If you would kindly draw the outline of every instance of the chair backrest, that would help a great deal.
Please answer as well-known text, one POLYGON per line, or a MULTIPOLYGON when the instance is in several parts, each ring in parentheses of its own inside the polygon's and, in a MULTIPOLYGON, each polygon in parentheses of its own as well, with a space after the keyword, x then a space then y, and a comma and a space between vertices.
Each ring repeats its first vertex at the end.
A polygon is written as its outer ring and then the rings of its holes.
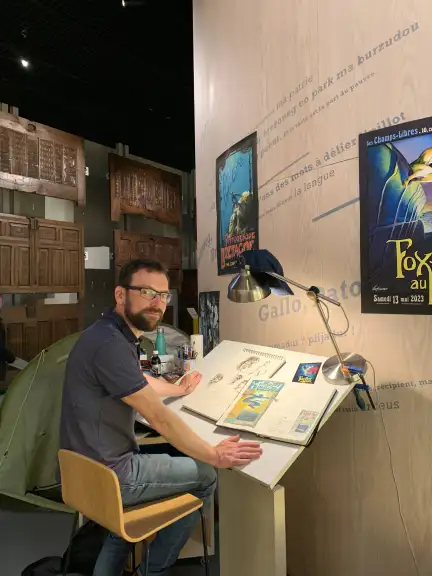
POLYGON ((123 508, 119 484, 117 476, 114 472, 105 466, 87 457, 68 450, 61 449, 58 453, 61 473, 62 495, 65 504, 102 526, 119 535, 124 532, 123 508))

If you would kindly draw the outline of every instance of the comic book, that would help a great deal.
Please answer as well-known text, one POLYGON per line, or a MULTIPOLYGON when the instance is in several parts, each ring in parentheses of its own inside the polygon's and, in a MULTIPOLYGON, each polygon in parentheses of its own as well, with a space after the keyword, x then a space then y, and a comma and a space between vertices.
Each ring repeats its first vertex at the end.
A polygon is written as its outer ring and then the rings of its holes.
POLYGON ((224 420, 224 424, 234 424, 254 428, 270 405, 284 386, 283 382, 274 382, 270 380, 258 380, 253 379, 243 391, 232 407, 224 420))
POLYGON ((326 412, 337 393, 336 389, 333 385, 321 382, 313 387, 305 386, 299 382, 284 382, 260 379, 252 377, 236 398, 229 406, 217 423, 220 426, 250 432, 261 437, 301 445, 307 445, 318 428, 326 412))

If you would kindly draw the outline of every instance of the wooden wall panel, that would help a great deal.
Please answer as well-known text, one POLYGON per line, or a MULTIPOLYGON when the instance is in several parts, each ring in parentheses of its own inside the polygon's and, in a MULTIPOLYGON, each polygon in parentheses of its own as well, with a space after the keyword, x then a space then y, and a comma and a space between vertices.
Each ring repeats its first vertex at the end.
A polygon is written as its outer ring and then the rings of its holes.
POLYGON ((120 214, 139 214, 166 223, 180 226, 181 220, 181 180, 178 175, 138 162, 127 159, 111 153, 109 159, 111 202, 111 219, 117 222, 120 218, 120 214))
POLYGON ((81 304, 57 304, 49 305, 39 304, 35 306, 20 306, 4 308, 1 313, 5 327, 8 346, 15 355, 28 361, 35 357, 42 349, 46 348, 58 340, 83 329, 83 309, 81 304))
POLYGON ((79 137, 0 111, 0 187, 32 193, 72 200, 76 202, 81 206, 85 206, 85 179, 84 140, 79 137))
POLYGON ((71 223, 36 219, 35 248, 37 256, 36 277, 36 283, 40 291, 55 292, 76 292, 83 296, 84 292, 84 252, 82 227, 71 223))
POLYGON ((0 293, 58 292, 79 293, 82 297, 84 293, 84 259, 83 230, 81 226, 70 223, 0 214, 0 293))
POLYGON ((115 230, 114 235, 114 248, 116 277, 121 266, 129 260, 137 258, 150 259, 158 260, 164 264, 169 271, 170 282, 171 288, 179 288, 182 282, 181 263, 181 239, 145 235, 138 233, 119 230, 115 230))

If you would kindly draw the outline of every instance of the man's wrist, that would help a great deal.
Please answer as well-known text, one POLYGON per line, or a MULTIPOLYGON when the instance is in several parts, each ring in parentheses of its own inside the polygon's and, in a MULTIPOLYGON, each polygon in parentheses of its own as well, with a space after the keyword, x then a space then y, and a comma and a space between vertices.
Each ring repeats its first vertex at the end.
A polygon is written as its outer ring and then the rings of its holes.
POLYGON ((215 446, 210 446, 209 444, 209 455, 207 459, 207 463, 216 468, 218 466, 219 462, 219 455, 217 450, 215 446))

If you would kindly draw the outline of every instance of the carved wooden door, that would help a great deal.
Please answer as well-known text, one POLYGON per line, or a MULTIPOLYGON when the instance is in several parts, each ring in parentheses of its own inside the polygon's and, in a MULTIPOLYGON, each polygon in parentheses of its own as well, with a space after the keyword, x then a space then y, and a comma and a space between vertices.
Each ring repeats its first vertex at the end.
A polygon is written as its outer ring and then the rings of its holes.
POLYGON ((84 294, 84 259, 83 230, 81 226, 71 223, 0 214, 0 293, 19 293, 44 292, 51 293, 60 292, 84 294))
POLYGON ((35 234, 36 280, 38 291, 79 293, 81 297, 84 293, 84 252, 82 227, 72 223, 46 220, 42 219, 35 219, 35 234))
POLYGON ((33 285, 33 268, 32 255, 33 251, 32 246, 33 239, 30 228, 30 222, 28 218, 24 217, 0 214, 0 293, 9 293, 30 292, 33 285))

